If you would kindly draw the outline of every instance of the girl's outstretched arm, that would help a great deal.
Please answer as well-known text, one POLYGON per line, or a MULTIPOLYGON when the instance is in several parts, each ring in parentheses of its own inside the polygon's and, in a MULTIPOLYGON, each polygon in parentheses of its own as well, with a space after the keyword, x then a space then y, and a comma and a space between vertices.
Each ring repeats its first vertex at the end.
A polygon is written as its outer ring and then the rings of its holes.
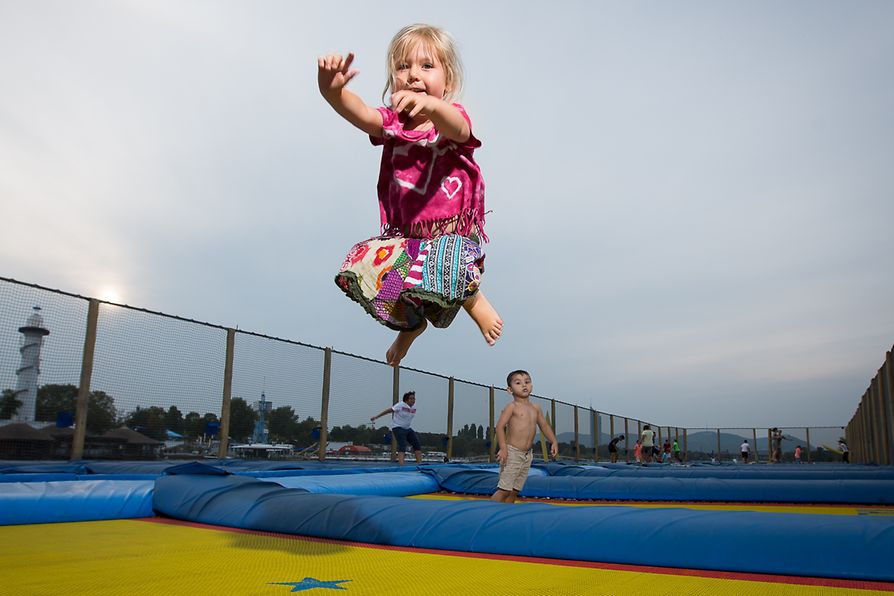
POLYGON ((471 131, 467 121, 456 107, 445 101, 435 97, 406 90, 394 92, 391 98, 392 107, 397 113, 406 112, 409 117, 413 118, 420 114, 430 119, 437 129, 450 140, 460 143, 465 143, 471 135, 471 131))
POLYGON ((337 53, 318 57, 318 83, 321 94, 336 112, 356 127, 368 134, 374 136, 381 136, 383 124, 382 116, 378 111, 365 104, 357 95, 346 89, 346 85, 359 72, 350 68, 354 58, 354 53, 349 53, 346 58, 337 53))

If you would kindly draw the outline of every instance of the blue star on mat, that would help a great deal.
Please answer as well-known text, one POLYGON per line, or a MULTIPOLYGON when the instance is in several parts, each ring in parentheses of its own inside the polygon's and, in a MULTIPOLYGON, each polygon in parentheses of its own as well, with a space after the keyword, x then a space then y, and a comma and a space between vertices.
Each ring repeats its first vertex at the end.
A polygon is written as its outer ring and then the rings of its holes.
POLYGON ((347 590, 347 588, 337 585, 339 584, 351 581, 352 580, 339 580, 323 581, 313 578, 307 577, 299 582, 267 582, 271 585, 285 585, 294 587, 289 592, 297 592, 319 588, 323 589, 342 590, 347 590))

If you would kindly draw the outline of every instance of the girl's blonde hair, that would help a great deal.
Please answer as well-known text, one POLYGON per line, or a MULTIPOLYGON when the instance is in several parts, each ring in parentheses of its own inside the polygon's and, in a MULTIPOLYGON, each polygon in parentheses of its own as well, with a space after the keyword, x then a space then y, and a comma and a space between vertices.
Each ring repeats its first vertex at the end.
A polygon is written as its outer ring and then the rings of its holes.
POLYGON ((463 84, 463 71, 461 62, 454 40, 450 34, 441 28, 424 24, 413 24, 403 28, 394 36, 389 45, 386 60, 386 65, 388 77, 382 96, 383 100, 393 89, 398 64, 420 43, 424 48, 432 51, 445 70, 446 91, 444 100, 449 102, 454 100, 460 96, 463 84))

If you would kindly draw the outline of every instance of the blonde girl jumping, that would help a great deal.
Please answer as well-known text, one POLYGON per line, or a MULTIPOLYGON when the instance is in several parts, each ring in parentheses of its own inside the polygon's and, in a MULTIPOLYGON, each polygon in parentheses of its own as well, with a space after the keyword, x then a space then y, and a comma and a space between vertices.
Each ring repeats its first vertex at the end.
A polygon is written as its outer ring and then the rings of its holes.
POLYGON ((502 333, 503 321, 479 288, 484 265, 484 180, 472 154, 482 143, 473 135, 471 121, 463 106, 455 102, 462 87, 462 69, 453 39, 444 30, 428 25, 411 25, 398 32, 389 45, 387 60, 388 77, 383 97, 389 96, 386 106, 372 108, 346 87, 358 71, 351 68, 355 54, 321 56, 318 60, 318 81, 321 94, 339 115, 369 136, 372 144, 384 148, 377 188, 381 219, 380 235, 353 245, 335 279, 338 286, 378 321, 399 333, 385 354, 387 363, 398 366, 414 341, 430 324, 447 328, 462 306, 477 324, 486 342, 493 346, 502 333))

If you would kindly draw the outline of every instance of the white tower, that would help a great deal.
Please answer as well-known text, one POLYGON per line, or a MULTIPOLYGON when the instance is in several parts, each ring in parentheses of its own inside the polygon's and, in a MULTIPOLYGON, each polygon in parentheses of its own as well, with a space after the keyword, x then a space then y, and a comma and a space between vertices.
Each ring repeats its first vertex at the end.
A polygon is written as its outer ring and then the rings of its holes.
POLYGON ((41 307, 35 306, 34 311, 27 320, 25 326, 19 328, 19 332, 23 335, 22 343, 20 348, 21 358, 21 363, 16 372, 17 382, 15 395, 22 403, 13 419, 18 421, 33 422, 35 418, 38 384, 38 377, 40 373, 40 355, 44 337, 50 333, 44 326, 43 320, 39 313, 41 307))

